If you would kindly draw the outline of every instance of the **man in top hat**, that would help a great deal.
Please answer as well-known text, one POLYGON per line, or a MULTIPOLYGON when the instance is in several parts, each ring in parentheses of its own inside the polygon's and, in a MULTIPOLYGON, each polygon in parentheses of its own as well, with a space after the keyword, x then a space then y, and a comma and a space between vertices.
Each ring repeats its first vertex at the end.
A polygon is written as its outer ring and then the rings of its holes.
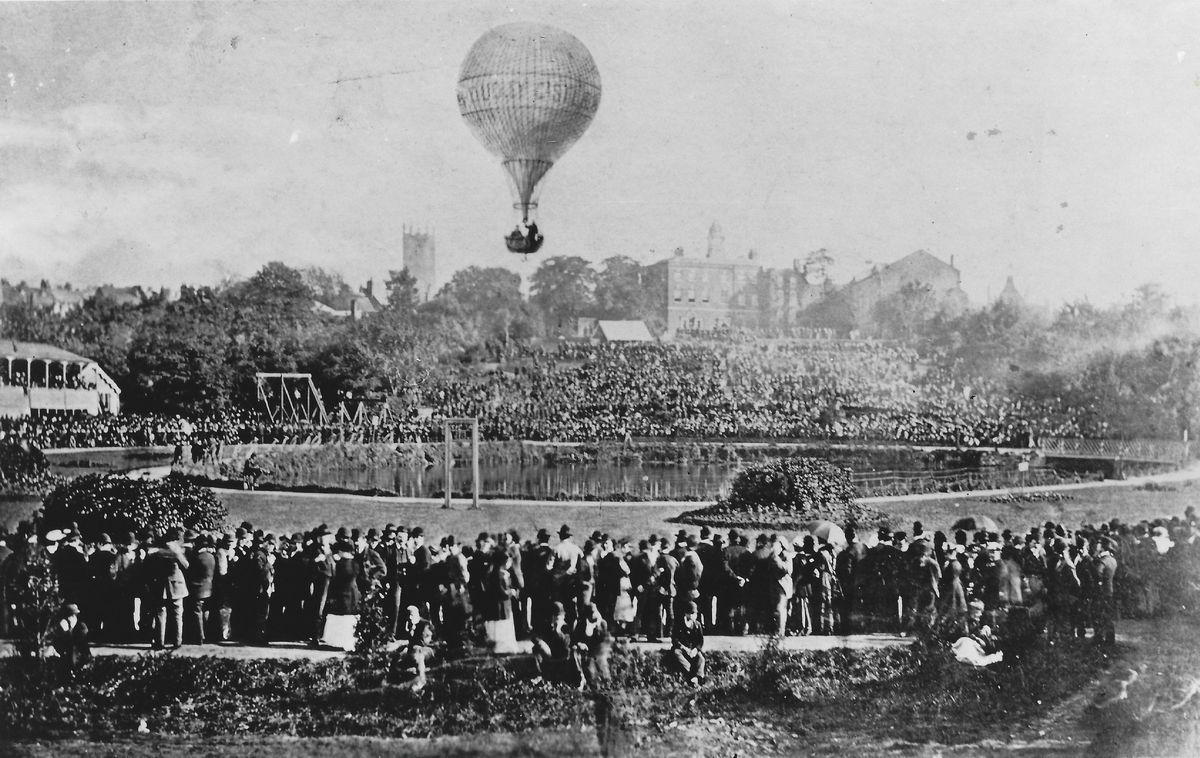
POLYGON ((408 543, 408 537, 405 529, 389 523, 384 528, 380 545, 377 551, 384 562, 385 570, 384 578, 385 590, 385 621, 392 636, 398 636, 403 620, 401 610, 406 602, 408 574, 412 558, 408 543))

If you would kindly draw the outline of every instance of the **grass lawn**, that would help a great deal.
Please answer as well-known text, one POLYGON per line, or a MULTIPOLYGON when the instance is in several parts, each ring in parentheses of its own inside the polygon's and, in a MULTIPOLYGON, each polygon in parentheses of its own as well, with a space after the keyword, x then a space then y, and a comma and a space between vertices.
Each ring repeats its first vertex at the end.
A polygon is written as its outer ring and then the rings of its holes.
MULTIPOLYGON (((468 540, 480 532, 514 528, 530 539, 540 526, 556 532, 559 525, 567 522, 577 534, 588 535, 594 530, 635 538, 673 533, 681 527, 666 520, 700 504, 678 503, 659 505, 577 502, 530 505, 500 505, 483 501, 478 510, 470 510, 468 503, 456 502, 452 510, 443 510, 438 502, 417 503, 355 496, 218 490, 218 496, 227 504, 233 523, 249 520, 256 527, 277 532, 303 531, 319 524, 371 527, 391 523, 422 526, 433 539, 449 533, 468 540)), ((1125 487, 1095 487, 1065 492, 1071 499, 1060 502, 996 503, 983 498, 964 498, 956 500, 895 500, 874 504, 891 518, 893 528, 908 530, 914 520, 921 520, 928 530, 947 529, 959 516, 990 515, 1003 528, 1023 531, 1049 520, 1075 526, 1083 522, 1094 523, 1116 517, 1126 521, 1181 515, 1186 507, 1200 502, 1200 485, 1189 481, 1154 490, 1125 487)), ((11 526, 29 515, 39 505, 36 498, 0 499, 0 522, 11 526)))

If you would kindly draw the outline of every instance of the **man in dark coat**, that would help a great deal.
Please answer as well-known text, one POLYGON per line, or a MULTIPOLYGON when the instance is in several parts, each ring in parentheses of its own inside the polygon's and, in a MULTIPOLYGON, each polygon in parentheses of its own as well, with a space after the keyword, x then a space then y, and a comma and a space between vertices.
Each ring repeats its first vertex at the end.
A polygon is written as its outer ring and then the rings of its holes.
POLYGON ((213 583, 216 567, 213 540, 204 534, 193 538, 192 548, 188 556, 188 567, 184 574, 189 591, 186 606, 189 631, 188 637, 195 640, 199 644, 204 644, 209 612, 208 604, 213 592, 213 583))
POLYGON ((81 537, 77 532, 72 532, 53 556, 53 563, 59 582, 60 594, 66 603, 85 605, 90 598, 88 561, 85 557, 81 537))
POLYGON ((835 561, 835 576, 841 593, 836 602, 837 608, 838 634, 851 634, 855 627, 855 614, 859 613, 861 571, 860 566, 866 554, 866 548, 857 538, 854 525, 847 525, 845 532, 848 543, 837 555, 835 561))
POLYGON ((756 548, 747 560, 750 570, 746 587, 747 603, 750 609, 751 631, 758 633, 771 633, 771 618, 774 610, 772 584, 777 581, 770 575, 774 573, 773 566, 773 553, 769 537, 765 534, 759 534, 756 540, 756 548))
POLYGON ((409 584, 411 595, 408 604, 417 606, 423 618, 432 620, 439 601, 437 581, 430 575, 434 561, 432 552, 425 542, 423 527, 417 526, 411 530, 411 547, 413 559, 409 569, 409 584))
POLYGON ((1111 644, 1115 644, 1115 624, 1118 614, 1118 606, 1116 601, 1114 581, 1118 571, 1118 562, 1113 553, 1114 545, 1110 538, 1104 537, 1099 542, 1097 554, 1093 562, 1093 573, 1096 578, 1095 600, 1096 604, 1095 621, 1095 641, 1111 644))
POLYGON ((521 549, 519 533, 513 528, 501 535, 500 547, 509 557, 511 561, 509 566, 510 582, 517 595, 513 600, 514 631, 519 639, 527 636, 529 631, 529 613, 527 597, 525 590, 524 555, 521 549))
POLYGON ((408 545, 407 531, 402 527, 398 530, 391 524, 387 524, 383 532, 382 541, 378 551, 385 563, 385 606, 386 622, 392 636, 397 636, 400 627, 404 620, 401 612, 405 605, 407 592, 408 574, 412 558, 408 545))
POLYGON ((95 549, 88 558, 88 570, 90 581, 88 597, 83 606, 85 622, 93 639, 110 639, 115 630, 106 628, 106 623, 110 615, 110 609, 118 600, 116 595, 117 554, 109 534, 100 534, 95 549))
POLYGON ((155 638, 153 644, 154 649, 161 649, 166 646, 168 622, 173 626, 172 647, 177 648, 182 645, 184 599, 188 593, 184 572, 190 566, 182 551, 182 535, 176 530, 172 530, 158 539, 156 548, 147 555, 144 564, 144 574, 146 578, 146 596, 155 607, 155 638))
POLYGON ((606 551, 599 559, 596 572, 596 604, 608 627, 613 628, 617 602, 621 591, 622 580, 630 576, 631 570, 620 552, 613 545, 611 541, 606 541, 604 547, 606 551))
POLYGON ((657 618, 656 580, 655 565, 657 558, 656 551, 651 548, 651 543, 647 540, 640 540, 638 547, 638 551, 629 561, 631 591, 638 604, 634 633, 648 635, 657 627, 650 622, 650 605, 654 606, 653 615, 657 618))
POLYGON ((718 589, 718 629, 725 633, 738 635, 745 634, 747 630, 746 585, 752 572, 752 555, 746 543, 746 537, 731 529, 729 536, 729 544, 724 551, 724 563, 728 568, 724 580, 718 589))
POLYGON ((871 631, 893 631, 898 627, 900 619, 900 582, 902 567, 902 555, 892 544, 892 535, 887 529, 880 529, 878 543, 867 551, 864 561, 864 580, 868 583, 866 595, 864 599, 873 623, 871 631))
MULTIPOLYGON (((662 619, 662 629, 669 635, 674 623, 674 607, 677 590, 675 576, 679 566, 678 560, 669 551, 669 542, 664 538, 660 544, 660 553, 656 562, 656 578, 657 598, 661 609, 662 619)), ((659 637, 660 630, 656 626, 651 642, 659 637)))
POLYGON ((705 676, 705 658, 703 653, 704 637, 704 628, 695 603, 690 602, 684 607, 677 626, 672 632, 672 646, 671 655, 675 665, 691 684, 703 683, 705 676))
POLYGON ((703 568, 700 579, 698 604, 702 622, 709 628, 715 628, 715 601, 725 580, 726 570, 723 540, 720 534, 713 535, 707 527, 702 527, 700 539, 696 547, 696 552, 700 559, 703 568))
POLYGON ((675 580, 676 584, 675 605, 672 615, 674 619, 680 618, 689 601, 698 604, 701 597, 700 588, 704 569, 702 561, 697 551, 698 542, 694 536, 689 535, 682 543, 684 549, 680 558, 675 580))
POLYGON ((386 565, 383 559, 372 545, 378 545, 378 531, 372 527, 364 536, 356 529, 352 532, 352 537, 356 551, 355 558, 359 565, 359 588, 363 596, 367 595, 377 584, 381 582, 386 574, 386 565))
POLYGON ((524 562, 524 573, 526 585, 526 593, 529 599, 531 623, 531 635, 535 636, 547 631, 552 620, 555 600, 554 596, 553 569, 555 558, 553 550, 549 544, 551 536, 547 529, 539 529, 535 543, 528 552, 528 561, 524 562))
POLYGON ((305 627, 309 643, 315 646, 320 644, 324 629, 325 608, 327 604, 330 584, 334 573, 334 562, 330 552, 326 534, 314 533, 304 551, 307 574, 312 586, 305 606, 305 627))
POLYGON ((270 556, 274 548, 274 540, 266 536, 256 539, 250 551, 238 561, 237 592, 240 598, 240 609, 245 613, 243 631, 246 641, 252 644, 266 644, 267 640, 266 630, 273 579, 273 569, 270 556))

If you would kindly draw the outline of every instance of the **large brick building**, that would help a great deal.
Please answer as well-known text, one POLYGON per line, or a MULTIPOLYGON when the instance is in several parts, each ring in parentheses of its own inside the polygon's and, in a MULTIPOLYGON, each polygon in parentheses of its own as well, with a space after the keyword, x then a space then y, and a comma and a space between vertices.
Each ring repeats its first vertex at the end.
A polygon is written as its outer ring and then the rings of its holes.
POLYGON ((871 328, 877 303, 911 285, 926 286, 945 308, 956 311, 966 305, 966 297, 960 287, 961 275, 954 266, 920 250, 838 288, 827 282, 809 282, 803 262, 796 260, 790 268, 774 269, 761 266, 754 251, 738 257, 725 253, 724 235, 716 222, 710 229, 705 257, 686 256, 680 248, 668 259, 652 265, 664 269, 665 292, 659 293, 666 333, 671 336, 680 330, 707 330, 725 327, 766 331, 785 330, 797 327, 832 327, 842 331, 871 328))

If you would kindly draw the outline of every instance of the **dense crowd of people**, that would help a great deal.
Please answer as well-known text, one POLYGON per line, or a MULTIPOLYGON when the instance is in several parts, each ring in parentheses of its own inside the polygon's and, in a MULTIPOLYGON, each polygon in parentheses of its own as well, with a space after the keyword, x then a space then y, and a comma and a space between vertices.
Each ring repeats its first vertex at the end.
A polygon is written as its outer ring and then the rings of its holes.
POLYGON ((908 532, 880 529, 865 543, 853 527, 790 539, 777 534, 680 532, 634 540, 595 532, 580 541, 567 524, 524 541, 516 531, 480 534, 468 545, 449 535, 429 541, 421 527, 339 528, 276 536, 246 523, 229 532, 92 535, 25 522, 0 542, 0 637, 16 630, 24 569, 35 557, 47 557, 57 577, 65 611, 54 619, 68 635, 64 644, 70 654, 92 642, 151 641, 155 648, 233 639, 250 644, 287 640, 353 648, 354 625, 368 600, 382 607, 384 636, 409 642, 416 687, 430 655, 454 655, 477 643, 500 653, 518 651, 518 639, 529 639, 538 675, 581 686, 606 677, 607 656, 613 639, 671 640, 670 659, 687 680, 703 680, 705 633, 791 635, 926 631, 971 647, 984 661, 1010 640, 1045 634, 1055 638, 1086 637, 1111 644, 1120 615, 1150 616, 1194 608, 1200 592, 1200 548, 1194 510, 1181 517, 1127 525, 1117 520, 1072 530, 1051 522, 1021 532, 929 532, 918 521, 908 532))
POLYGON ((610 344, 565 343, 552 350, 530 350, 509 363, 483 368, 477 365, 448 369, 430 376, 416 391, 406 414, 368 414, 356 423, 270 423, 256 412, 236 410, 190 418, 129 414, 114 417, 53 414, 0 422, 0 434, 21 436, 44 448, 173 444, 181 438, 202 446, 240 442, 284 443, 437 441, 441 436, 440 418, 478 416, 484 439, 576 441, 687 438, 724 439, 790 439, 979 446, 1027 446, 1039 436, 1104 437, 1109 432, 1098 410, 1012 397, 1001 388, 982 382, 966 384, 923 363, 912 349, 882 342, 757 340, 714 343, 610 344))

